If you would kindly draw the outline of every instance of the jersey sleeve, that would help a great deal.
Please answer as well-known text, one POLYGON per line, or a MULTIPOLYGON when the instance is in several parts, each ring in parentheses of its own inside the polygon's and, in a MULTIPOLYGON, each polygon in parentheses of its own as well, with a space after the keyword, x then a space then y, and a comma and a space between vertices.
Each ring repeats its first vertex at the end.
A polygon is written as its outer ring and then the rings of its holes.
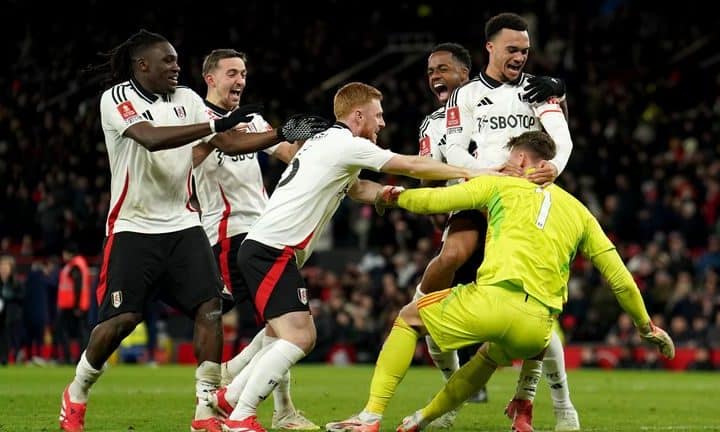
MULTIPOLYGON (((246 131, 249 133, 260 133, 273 130, 272 126, 265 120, 261 114, 257 113, 252 115, 253 117, 249 124, 248 122, 246 131)), ((272 155, 277 151, 279 144, 277 144, 262 150, 265 154, 272 155)))
POLYGON ((369 169, 377 172, 396 154, 388 150, 382 149, 367 139, 354 136, 342 150, 343 156, 342 160, 346 165, 357 167, 364 169, 369 169))
POLYGON ((446 107, 446 138, 445 154, 448 164, 473 169, 481 169, 482 167, 479 162, 469 153, 469 148, 471 140, 474 120, 471 87, 466 86, 455 89, 448 100, 446 107))
MULTIPOLYGON (((205 123, 209 121, 214 121, 216 118, 207 108, 203 100, 196 92, 188 88, 184 90, 189 92, 189 111, 188 116, 189 120, 188 124, 197 123, 205 123)), ((196 144, 201 141, 208 142, 216 135, 216 133, 212 133, 197 141, 193 144, 196 144)))
POLYGON ((631 274, 623 262, 616 250, 609 250, 593 257, 592 262, 602 275, 608 282, 618 302, 623 309, 630 316, 637 327, 639 327, 650 322, 650 318, 646 308, 641 294, 631 274))
POLYGON ((139 122, 149 121, 142 117, 130 100, 124 97, 121 92, 115 91, 116 87, 113 87, 105 92, 101 98, 100 107, 103 129, 116 131, 119 136, 123 135, 127 128, 139 122))
POLYGON ((588 212, 586 212, 586 216, 585 229, 579 245, 580 252, 585 256, 590 259, 604 252, 615 249, 614 245, 603 231, 597 219, 588 212))
POLYGON ((562 173, 567 164, 572 151, 573 145, 567 122, 558 103, 548 101, 533 107, 535 114, 539 119, 545 130, 553 139, 556 145, 556 156, 550 161, 558 168, 558 174, 562 173))
POLYGON ((431 139, 430 133, 431 119, 429 114, 424 119, 419 128, 418 132, 419 146, 418 151, 418 155, 423 157, 432 156, 431 139))
POLYGON ((436 214, 445 213, 456 210, 481 209, 487 206, 498 186, 497 182, 498 176, 479 176, 469 181, 448 187, 410 189, 400 193, 397 205, 414 213, 427 214, 436 214))

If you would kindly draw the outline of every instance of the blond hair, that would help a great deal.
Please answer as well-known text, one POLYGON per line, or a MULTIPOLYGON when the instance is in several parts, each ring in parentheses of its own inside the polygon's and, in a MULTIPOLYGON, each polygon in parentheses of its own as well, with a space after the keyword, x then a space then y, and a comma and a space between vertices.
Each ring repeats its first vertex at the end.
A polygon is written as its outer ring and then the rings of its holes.
POLYGON ((352 112, 353 109, 366 104, 376 99, 382 101, 382 93, 375 87, 359 82, 353 82, 345 85, 338 90, 334 97, 334 114, 337 120, 345 117, 352 112))

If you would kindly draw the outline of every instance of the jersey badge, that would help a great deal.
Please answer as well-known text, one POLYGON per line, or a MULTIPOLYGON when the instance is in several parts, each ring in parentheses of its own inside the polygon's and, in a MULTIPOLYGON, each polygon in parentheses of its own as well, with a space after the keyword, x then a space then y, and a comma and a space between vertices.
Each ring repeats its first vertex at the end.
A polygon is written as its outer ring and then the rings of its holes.
POLYGON ((174 109, 174 111, 177 117, 181 119, 184 119, 186 116, 186 111, 184 107, 185 106, 175 106, 174 109))
POLYGON ((302 287, 304 288, 298 288, 297 290, 298 300, 304 305, 308 305, 307 288, 302 287))
POLYGON ((128 121, 127 120, 137 116, 137 112, 135 111, 134 107, 130 101, 126 101, 116 106, 118 111, 124 120, 128 121))
POLYGON ((424 136, 419 142, 419 155, 422 156, 430 156, 431 154, 431 148, 430 137, 428 136, 424 136))
POLYGON ((456 127, 460 125, 459 107, 452 107, 447 110, 446 115, 446 126, 449 127, 456 127))
POLYGON ((111 295, 111 300, 113 307, 118 308, 119 308, 122 303, 123 300, 121 291, 113 291, 111 295))

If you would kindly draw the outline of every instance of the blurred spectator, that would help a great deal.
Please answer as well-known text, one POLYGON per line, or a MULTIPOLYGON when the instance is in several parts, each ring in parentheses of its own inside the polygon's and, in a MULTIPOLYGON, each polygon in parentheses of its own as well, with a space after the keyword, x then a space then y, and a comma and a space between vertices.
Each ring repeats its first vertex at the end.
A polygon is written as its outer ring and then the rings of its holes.
POLYGON ((10 353, 13 352, 15 356, 18 356, 22 345, 23 331, 23 304, 25 293, 25 286, 16 279, 15 268, 15 259, 11 256, 5 255, 0 257, 0 364, 7 365, 10 353))
POLYGON ((88 313, 90 306, 91 277, 89 267, 86 258, 78 253, 78 247, 71 243, 63 246, 62 255, 65 264, 59 274, 57 303, 58 311, 57 321, 55 326, 57 346, 62 350, 62 361, 66 364, 75 364, 84 350, 89 337, 88 313), (70 341, 76 339, 79 349, 76 356, 72 356, 70 341))

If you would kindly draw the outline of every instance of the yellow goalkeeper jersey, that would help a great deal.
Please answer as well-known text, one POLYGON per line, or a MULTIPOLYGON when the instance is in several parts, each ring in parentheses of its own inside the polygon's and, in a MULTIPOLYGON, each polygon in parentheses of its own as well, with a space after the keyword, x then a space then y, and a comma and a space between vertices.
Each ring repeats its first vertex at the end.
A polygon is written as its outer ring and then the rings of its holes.
POLYGON ((551 308, 560 311, 567 299, 567 285, 571 264, 578 250, 595 264, 610 282, 621 304, 638 323, 649 320, 636 285, 616 252, 613 244, 605 234, 596 219, 583 204, 563 189, 554 184, 543 188, 523 178, 504 176, 481 176, 461 184, 443 188, 424 188, 404 191, 399 196, 398 205, 413 212, 431 214, 463 209, 486 209, 488 214, 488 230, 485 257, 477 272, 477 285, 484 285, 507 281, 522 287, 525 292, 551 308), (594 258, 611 250, 596 262, 594 258))

